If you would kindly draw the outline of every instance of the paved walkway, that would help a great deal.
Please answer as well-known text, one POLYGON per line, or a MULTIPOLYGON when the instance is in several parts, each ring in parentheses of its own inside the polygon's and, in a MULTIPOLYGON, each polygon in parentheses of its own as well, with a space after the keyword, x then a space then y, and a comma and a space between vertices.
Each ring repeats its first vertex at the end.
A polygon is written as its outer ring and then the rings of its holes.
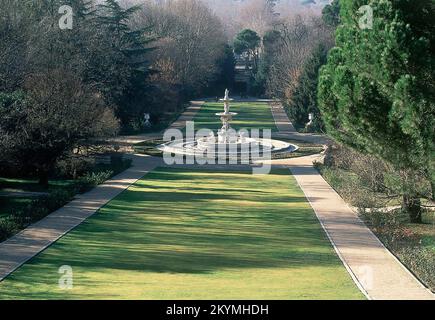
POLYGON ((293 125, 290 121, 281 103, 277 102, 271 102, 269 104, 271 108, 273 117, 277 128, 279 132, 289 133, 293 134, 297 132, 296 131, 293 125))
MULTIPOLYGON (((311 205, 341 260, 356 283, 368 298, 378 300, 414 300, 418 299, 435 300, 435 295, 422 285, 384 246, 358 216, 330 186, 313 166, 313 162, 321 159, 321 155, 271 161, 272 165, 288 166, 311 205)), ((275 119, 279 121, 277 128, 289 129, 290 125, 286 126, 282 108, 271 108, 275 119)), ((302 139, 304 135, 297 134, 290 130, 283 133, 283 136, 292 138, 296 136, 302 139)), ((321 142, 323 138, 318 139, 311 135, 305 141, 321 142)))
MULTIPOLYGON (((201 108, 205 101, 192 101, 189 106, 176 121, 171 124, 168 128, 175 129, 183 129, 186 125, 186 121, 192 121, 197 113, 201 108)), ((156 133, 151 133, 129 136, 119 136, 115 138, 109 140, 110 142, 115 143, 122 145, 131 145, 140 143, 149 140, 161 138, 163 136, 163 132, 158 132, 156 133)))
POLYGON ((273 137, 278 139, 280 138, 284 138, 302 141, 313 143, 327 145, 332 141, 327 136, 319 134, 307 133, 298 133, 289 119, 281 103, 275 101, 269 103, 275 122, 277 128, 279 132, 273 134, 273 137))

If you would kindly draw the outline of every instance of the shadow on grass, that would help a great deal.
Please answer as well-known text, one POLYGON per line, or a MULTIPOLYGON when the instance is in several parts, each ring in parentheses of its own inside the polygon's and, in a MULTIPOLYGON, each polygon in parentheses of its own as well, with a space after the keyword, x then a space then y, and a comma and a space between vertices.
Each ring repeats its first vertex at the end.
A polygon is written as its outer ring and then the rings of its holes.
MULTIPOLYGON (((100 213, 87 221, 75 231, 57 243, 41 257, 45 264, 69 264, 89 270, 103 268, 158 272, 205 273, 224 268, 253 268, 325 265, 337 265, 338 261, 331 253, 330 246, 306 201, 301 193, 292 194, 286 191, 267 189, 263 194, 259 178, 255 179, 245 173, 231 173, 233 184, 245 186, 240 188, 222 188, 217 181, 227 177, 224 173, 201 172, 197 175, 179 170, 158 169, 107 205, 100 213), (159 188, 162 192, 154 192, 155 188, 159 188)), ((287 170, 276 170, 271 180, 287 175, 281 185, 290 182, 287 170)), ((31 262, 38 264, 39 258, 31 262)))
MULTIPOLYGON (((275 170, 270 176, 254 176, 244 172, 235 173, 190 171, 161 168, 154 171, 112 201, 87 221, 15 272, 0 285, 0 294, 7 298, 16 297, 57 297, 55 293, 43 292, 43 287, 57 286, 58 268, 62 265, 71 265, 77 273, 77 282, 86 282, 85 287, 92 286, 92 281, 98 282, 98 275, 112 272, 125 275, 142 273, 202 275, 212 274, 226 270, 263 269, 266 274, 268 269, 318 267, 341 270, 342 266, 308 204, 287 170, 275 170), (22 290, 21 295, 15 290, 22 290)), ((121 287, 126 279, 111 279, 121 287)), ((88 293, 80 290, 79 298, 86 298, 88 293)))

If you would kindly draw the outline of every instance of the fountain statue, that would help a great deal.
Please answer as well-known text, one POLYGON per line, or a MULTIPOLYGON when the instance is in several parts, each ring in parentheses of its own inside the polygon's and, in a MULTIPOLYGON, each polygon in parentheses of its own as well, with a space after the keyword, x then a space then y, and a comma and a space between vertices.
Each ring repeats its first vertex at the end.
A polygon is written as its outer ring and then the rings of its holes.
POLYGON ((230 109, 229 104, 229 103, 231 100, 229 98, 229 91, 227 88, 225 91, 225 95, 223 100, 224 102, 224 110, 226 114, 228 114, 230 109))
POLYGON ((222 128, 218 132, 218 142, 227 144, 236 142, 237 138, 234 133, 231 129, 230 123, 233 117, 237 115, 237 113, 230 112, 230 102, 234 100, 229 98, 229 91, 230 90, 226 89, 224 98, 219 100, 224 102, 224 113, 216 113, 216 115, 221 117, 222 124, 222 128))

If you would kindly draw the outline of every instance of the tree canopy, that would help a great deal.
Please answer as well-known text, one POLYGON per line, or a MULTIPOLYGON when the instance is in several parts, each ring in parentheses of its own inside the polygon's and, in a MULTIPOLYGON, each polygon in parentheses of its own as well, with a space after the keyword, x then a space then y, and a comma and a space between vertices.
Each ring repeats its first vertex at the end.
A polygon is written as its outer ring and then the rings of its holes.
POLYGON ((236 37, 234 41, 234 49, 235 53, 240 54, 242 54, 246 52, 251 53, 253 53, 259 46, 261 42, 261 39, 259 35, 254 31, 249 29, 245 29, 240 32, 236 37))

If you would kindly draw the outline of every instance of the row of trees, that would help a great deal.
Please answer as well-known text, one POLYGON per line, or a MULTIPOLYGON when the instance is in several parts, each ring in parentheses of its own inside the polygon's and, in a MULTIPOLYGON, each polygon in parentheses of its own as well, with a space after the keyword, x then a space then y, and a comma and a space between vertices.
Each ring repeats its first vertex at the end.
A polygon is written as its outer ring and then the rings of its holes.
POLYGON ((238 34, 234 41, 234 48, 237 54, 244 53, 251 62, 249 66, 251 71, 251 82, 249 86, 249 93, 258 96, 264 95, 281 100, 284 104, 291 119, 297 127, 304 127, 307 122, 309 113, 314 114, 314 121, 310 130, 321 131, 323 126, 317 102, 318 69, 326 62, 326 54, 333 44, 333 33, 337 23, 339 7, 337 0, 325 7, 322 15, 316 14, 279 15, 276 11, 276 1, 269 1, 263 0, 261 8, 256 10, 263 17, 261 26, 254 26, 256 30, 246 29, 238 34))
MULTIPOLYGON (((409 213, 412 222, 421 222, 422 205, 421 198, 434 201, 435 179, 435 136, 434 25, 433 21, 434 9, 432 0, 411 1, 407 0, 371 1, 370 6, 374 13, 373 27, 360 27, 361 9, 367 2, 362 0, 343 1, 335 0, 324 8, 321 16, 272 17, 267 31, 245 29, 237 35, 234 44, 237 53, 244 53, 250 58, 252 74, 251 93, 280 99, 284 104, 291 119, 297 127, 303 128, 308 121, 308 113, 315 114, 310 130, 325 131, 337 141, 365 154, 370 154, 382 160, 391 173, 376 172, 377 186, 392 197, 403 196, 403 210, 409 213), (393 172, 394 180, 390 181, 393 172)), ((274 5, 269 5, 269 12, 273 13, 274 5)))
POLYGON ((162 5, 154 5, 147 1, 138 5, 121 4, 115 0, 94 1, 90 0, 0 0, 0 153, 0 168, 4 171, 28 172, 37 175, 42 185, 47 185, 49 176, 56 162, 76 152, 91 140, 115 135, 120 131, 140 130, 145 112, 153 113, 154 119, 166 112, 174 112, 186 98, 201 94, 212 81, 218 81, 227 53, 223 28, 218 19, 198 0, 169 1, 162 5), (59 24, 66 21, 61 17, 69 11, 58 11, 64 4, 73 8, 72 28, 61 28, 59 24), (169 103, 171 108, 165 108, 169 103))

